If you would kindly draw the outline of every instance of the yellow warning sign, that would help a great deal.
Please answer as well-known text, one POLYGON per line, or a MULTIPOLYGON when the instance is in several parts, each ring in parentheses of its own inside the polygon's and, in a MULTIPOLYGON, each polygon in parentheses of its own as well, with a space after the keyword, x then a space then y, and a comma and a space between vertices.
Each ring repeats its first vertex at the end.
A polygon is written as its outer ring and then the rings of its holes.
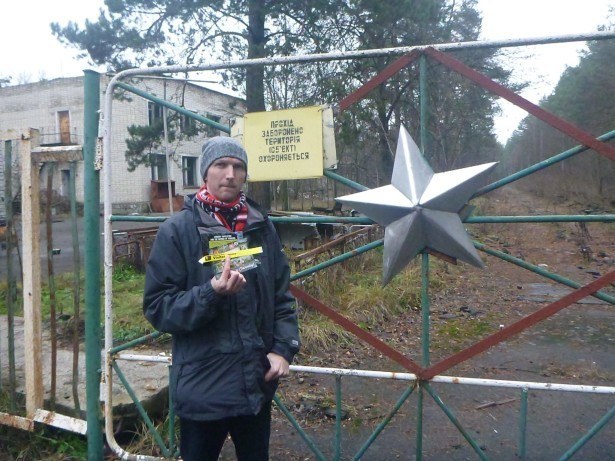
POLYGON ((244 116, 243 139, 248 156, 249 168, 249 181, 263 181, 311 178, 323 176, 323 106, 303 108, 253 113, 249 113, 244 116))
POLYGON ((232 259, 246 256, 250 255, 259 254, 263 252, 262 247, 255 247, 241 250, 232 250, 224 253, 212 254, 204 255, 199 261, 199 263, 203 264, 225 260, 228 255, 232 259))

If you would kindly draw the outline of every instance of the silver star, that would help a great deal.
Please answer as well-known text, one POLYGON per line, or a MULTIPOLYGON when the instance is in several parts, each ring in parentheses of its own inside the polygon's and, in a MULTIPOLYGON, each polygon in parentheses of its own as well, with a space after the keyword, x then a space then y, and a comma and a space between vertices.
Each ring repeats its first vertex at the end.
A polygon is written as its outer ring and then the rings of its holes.
POLYGON ((459 213, 474 192, 484 185, 488 175, 498 162, 494 162, 435 174, 405 128, 401 125, 392 176, 390 185, 377 188, 337 198, 341 202, 354 208, 385 228, 383 271, 383 285, 385 285, 413 259, 423 249, 428 248, 479 267, 484 266, 463 225, 459 213))

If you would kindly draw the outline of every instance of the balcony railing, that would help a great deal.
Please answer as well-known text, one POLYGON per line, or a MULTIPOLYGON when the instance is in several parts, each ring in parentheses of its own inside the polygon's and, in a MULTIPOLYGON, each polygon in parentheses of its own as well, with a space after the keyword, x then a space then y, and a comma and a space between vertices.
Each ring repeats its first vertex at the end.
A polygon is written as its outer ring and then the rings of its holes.
POLYGON ((57 127, 39 127, 40 137, 40 146, 74 145, 81 144, 83 141, 83 134, 78 131, 76 127, 71 127, 70 131, 60 131, 57 127))

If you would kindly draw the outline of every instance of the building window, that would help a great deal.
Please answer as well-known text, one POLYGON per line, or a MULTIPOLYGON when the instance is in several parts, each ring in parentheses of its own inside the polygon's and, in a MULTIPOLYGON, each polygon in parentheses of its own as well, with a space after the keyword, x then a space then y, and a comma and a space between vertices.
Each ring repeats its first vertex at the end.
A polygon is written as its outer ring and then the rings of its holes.
POLYGON ((148 111, 149 125, 151 126, 157 123, 162 123, 163 119, 163 106, 153 102, 149 101, 148 104, 148 111))
MULTIPOLYGON (((181 133, 187 136, 194 136, 198 133, 196 121, 195 119, 181 113, 180 120, 180 127, 181 133)), ((191 111, 194 112, 196 115, 196 111, 191 111)))
POLYGON ((150 154, 151 176, 151 180, 168 180, 168 173, 166 159, 164 154, 150 154))
MULTIPOLYGON (((220 134, 220 130, 208 125, 206 125, 206 133, 208 137, 219 136, 220 134)), ((207 113, 206 118, 218 123, 220 122, 221 118, 222 117, 213 114, 207 113)))
POLYGON ((183 187, 198 187, 199 181, 197 170, 197 157, 183 156, 182 159, 182 167, 183 183, 183 187))

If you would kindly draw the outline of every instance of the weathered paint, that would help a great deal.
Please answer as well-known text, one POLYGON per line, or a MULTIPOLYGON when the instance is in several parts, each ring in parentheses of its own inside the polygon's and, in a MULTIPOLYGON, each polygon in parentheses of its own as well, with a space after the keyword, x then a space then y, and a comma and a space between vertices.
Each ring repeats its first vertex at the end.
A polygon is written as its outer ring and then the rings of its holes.
POLYGON ((51 412, 43 409, 38 409, 35 414, 33 420, 40 423, 83 435, 87 434, 87 422, 84 420, 73 418, 72 417, 55 412, 51 412))
POLYGON ((424 379, 429 379, 475 356, 491 347, 504 341, 554 314, 611 283, 615 282, 615 271, 613 271, 576 290, 556 301, 493 334, 458 353, 452 355, 433 366, 423 370, 418 375, 424 379))
POLYGON ((34 421, 31 419, 18 416, 2 412, 0 412, 0 424, 10 426, 15 428, 32 432, 34 429, 34 421))
POLYGON ((492 80, 483 74, 471 68, 448 54, 443 53, 431 47, 425 48, 425 53, 451 69, 471 80, 486 89, 498 95, 526 111, 551 126, 610 159, 615 160, 615 149, 609 145, 598 140, 584 131, 527 100, 500 84, 492 80))

